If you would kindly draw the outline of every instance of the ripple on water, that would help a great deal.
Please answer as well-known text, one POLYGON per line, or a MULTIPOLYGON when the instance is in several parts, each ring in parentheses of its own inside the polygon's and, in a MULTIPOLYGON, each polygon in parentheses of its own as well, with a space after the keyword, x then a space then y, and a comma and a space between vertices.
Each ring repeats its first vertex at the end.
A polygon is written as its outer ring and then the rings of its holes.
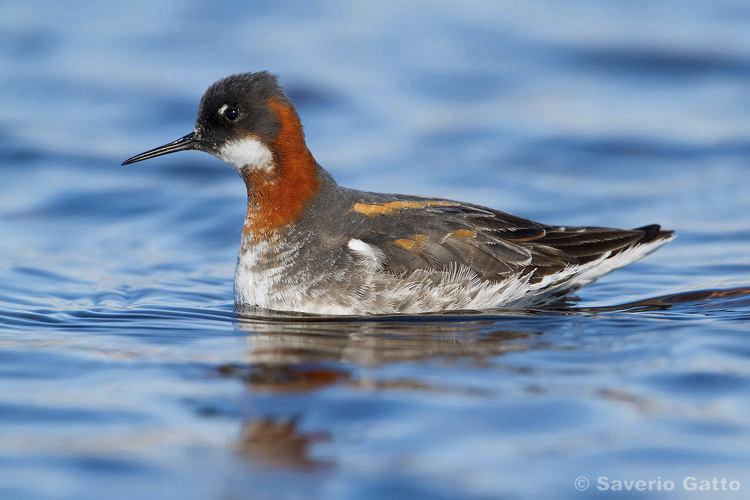
POLYGON ((578 476, 624 479, 667 479, 727 477, 748 485, 750 318, 750 213, 747 124, 748 7, 741 1, 626 4, 546 1, 430 5, 428 9, 398 2, 273 2, 249 8, 243 3, 49 2, 5 1, 0 23, 0 279, 0 496, 1 500, 133 498, 582 498, 572 483, 578 476), (543 311, 504 310, 413 316, 330 318, 233 309, 232 279, 247 193, 234 171, 207 155, 192 151, 122 168, 121 160, 190 132, 204 88, 221 76, 260 68, 278 72, 301 116, 312 153, 344 186, 467 200, 551 224, 636 227, 653 222, 677 231, 679 238, 645 259, 579 291, 577 299, 543 311))

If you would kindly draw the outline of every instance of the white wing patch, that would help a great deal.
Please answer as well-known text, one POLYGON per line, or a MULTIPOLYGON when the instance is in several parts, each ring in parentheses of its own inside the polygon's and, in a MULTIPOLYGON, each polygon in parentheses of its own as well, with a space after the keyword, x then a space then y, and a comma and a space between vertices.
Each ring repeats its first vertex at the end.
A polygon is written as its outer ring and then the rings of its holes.
POLYGON ((352 238, 349 241, 347 246, 357 255, 363 258, 363 259, 371 261, 379 267, 385 259, 385 255, 382 250, 359 239, 352 238))

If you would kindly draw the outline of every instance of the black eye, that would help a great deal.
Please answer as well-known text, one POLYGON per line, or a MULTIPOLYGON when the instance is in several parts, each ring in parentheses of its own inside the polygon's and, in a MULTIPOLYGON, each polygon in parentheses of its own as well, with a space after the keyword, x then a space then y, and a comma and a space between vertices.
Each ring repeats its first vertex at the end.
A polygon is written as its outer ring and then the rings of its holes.
POLYGON ((223 111, 223 115, 228 121, 232 122, 236 121, 239 117, 239 110, 235 108, 228 107, 223 111))

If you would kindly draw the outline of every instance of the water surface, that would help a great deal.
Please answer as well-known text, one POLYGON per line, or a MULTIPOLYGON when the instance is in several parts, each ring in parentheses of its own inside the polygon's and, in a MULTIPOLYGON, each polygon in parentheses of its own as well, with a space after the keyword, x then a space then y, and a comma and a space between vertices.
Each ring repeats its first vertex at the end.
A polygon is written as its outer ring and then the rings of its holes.
POLYGON ((629 492, 635 498, 739 498, 750 486, 750 172, 750 29, 750 10, 745 2, 624 2, 479 2, 350 4, 346 2, 200 3, 10 2, 0 6, 0 448, 0 499, 200 498, 434 498, 595 497, 598 478, 674 480, 675 491, 629 492), (502 310, 443 315, 360 318, 302 317, 233 309, 232 280, 245 202, 243 185, 232 170, 210 156, 191 151, 121 168, 124 159, 190 132, 200 97, 210 82, 232 73, 262 69, 277 72, 299 110, 313 154, 343 186, 467 200, 552 224, 634 227, 657 222, 679 237, 649 257, 581 290, 567 305, 548 310, 502 310), (741 481, 740 493, 683 491, 681 481, 687 476, 741 481), (573 486, 580 475, 591 481, 585 493, 573 486))

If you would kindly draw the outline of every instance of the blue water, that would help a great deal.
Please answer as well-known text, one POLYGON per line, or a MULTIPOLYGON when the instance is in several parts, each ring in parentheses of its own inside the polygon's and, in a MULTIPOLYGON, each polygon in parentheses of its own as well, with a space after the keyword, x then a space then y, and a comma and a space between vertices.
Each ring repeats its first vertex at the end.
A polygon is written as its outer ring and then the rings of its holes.
POLYGON ((579 498, 606 496, 599 481, 673 481, 674 489, 619 494, 633 498, 742 498, 750 488, 750 59, 750 5, 745 1, 668 1, 354 2, 36 2, 5 0, 0 9, 0 499, 511 498, 521 496, 579 498), (551 224, 631 227, 657 222, 680 236, 656 253, 581 290, 567 308, 551 311, 496 311, 473 315, 305 320, 233 311, 232 279, 245 203, 243 184, 231 169, 205 154, 190 151, 126 167, 120 161, 192 131, 199 98, 210 83, 231 73, 263 69, 278 73, 300 112, 312 152, 340 183, 351 187, 453 198, 480 203, 551 224), (738 481, 741 491, 684 491, 683 479, 738 481), (590 481, 585 493, 573 487, 579 475, 590 481))

